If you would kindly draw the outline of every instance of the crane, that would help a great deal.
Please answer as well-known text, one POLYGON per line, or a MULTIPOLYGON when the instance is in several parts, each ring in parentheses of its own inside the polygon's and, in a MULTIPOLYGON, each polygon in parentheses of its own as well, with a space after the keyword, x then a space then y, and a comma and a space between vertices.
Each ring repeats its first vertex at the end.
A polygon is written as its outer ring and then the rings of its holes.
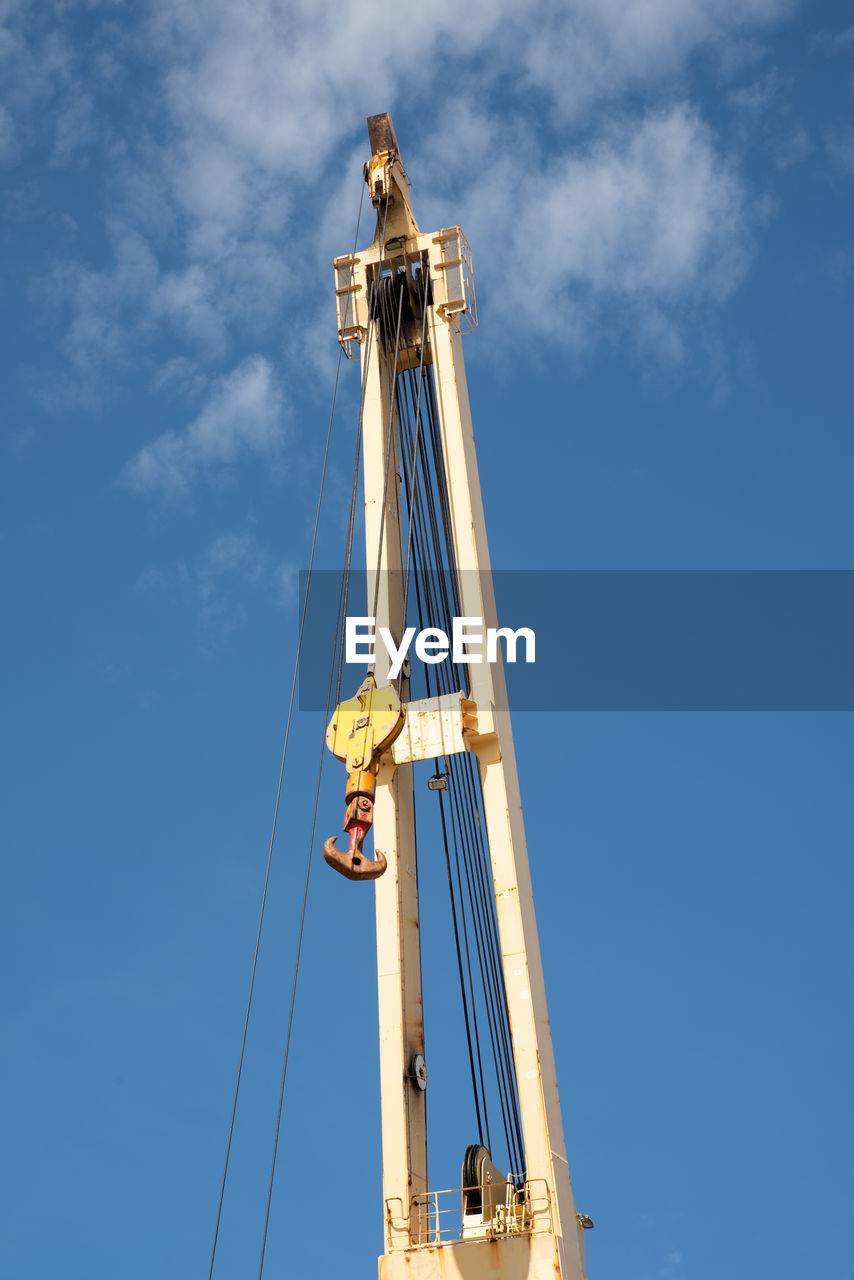
MULTIPOLYGON (((354 882, 371 881, 375 885, 383 1175, 383 1254, 379 1260, 379 1280, 487 1280, 585 1280, 585 1232, 593 1222, 576 1210, 567 1162, 501 649, 492 661, 459 665, 427 666, 428 697, 410 699, 408 665, 393 678, 390 655, 378 645, 357 695, 336 705, 326 743, 347 768, 346 852, 330 837, 323 850, 328 864, 354 882), (485 1142, 467 1145, 457 1188, 434 1189, 428 1180, 426 1116, 427 1052, 424 1036, 412 764, 423 759, 438 762, 431 783, 450 818, 466 814, 442 794, 456 778, 470 800, 469 820, 483 819, 488 886, 478 899, 486 942, 493 940, 496 959, 493 1011, 507 1038, 506 1095, 518 1113, 517 1169, 502 1173, 485 1142), (364 837, 373 827, 375 855, 367 856, 364 837)), ((377 220, 372 244, 334 259, 339 342, 348 358, 360 360, 368 617, 400 645, 416 595, 423 619, 435 633, 460 618, 499 629, 462 349, 462 335, 477 323, 469 246, 458 226, 423 233, 415 220, 407 177, 391 118, 382 113, 367 119, 371 154, 364 173, 377 220)))

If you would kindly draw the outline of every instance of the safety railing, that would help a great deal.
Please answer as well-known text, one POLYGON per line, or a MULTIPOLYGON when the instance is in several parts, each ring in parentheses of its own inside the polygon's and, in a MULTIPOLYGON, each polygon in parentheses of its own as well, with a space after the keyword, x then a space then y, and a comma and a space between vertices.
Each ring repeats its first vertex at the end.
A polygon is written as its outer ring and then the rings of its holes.
POLYGON ((364 326, 359 323, 357 304, 357 294, 362 290, 355 277, 355 267, 359 259, 351 255, 346 255, 334 260, 339 343, 348 359, 353 360, 357 358, 358 350, 365 332, 364 326))
POLYGON ((471 250, 468 242, 459 227, 442 229, 433 239, 440 245, 442 258, 436 267, 444 273, 445 287, 445 301, 437 308, 446 316, 460 316, 460 332, 471 332, 477 325, 476 297, 474 289, 471 250))
POLYGON ((492 1239, 550 1231, 552 1227, 551 1207, 547 1183, 544 1179, 526 1180, 518 1190, 508 1183, 505 1202, 492 1204, 486 1213, 465 1211, 464 1191, 460 1188, 422 1193, 411 1198, 408 1218, 401 1215, 399 1200, 386 1201, 386 1209, 391 1238, 404 1248, 428 1248, 471 1240, 492 1239))

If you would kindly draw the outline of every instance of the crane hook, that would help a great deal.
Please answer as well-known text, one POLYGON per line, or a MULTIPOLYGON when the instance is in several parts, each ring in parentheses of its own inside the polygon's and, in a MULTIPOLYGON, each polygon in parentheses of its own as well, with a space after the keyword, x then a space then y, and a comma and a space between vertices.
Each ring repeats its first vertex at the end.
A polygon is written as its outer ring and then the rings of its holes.
POLYGON ((376 850, 373 861, 362 852, 362 838, 356 837, 355 831, 351 833, 350 849, 344 853, 336 847, 334 836, 326 840, 323 847, 323 855, 329 866, 350 880, 369 880, 379 878, 387 869, 387 859, 381 851, 376 850))
POLYGON ((324 857, 329 866, 350 880, 367 880, 379 878, 387 869, 387 858, 375 848, 373 861, 363 851, 364 839, 373 822, 377 779, 382 753, 388 749, 402 731, 406 713, 392 685, 378 689, 373 673, 369 673, 353 698, 338 704, 327 731, 326 742, 336 758, 347 763, 348 773, 345 794, 347 806, 344 827, 350 838, 349 849, 344 853, 335 847, 335 837, 328 838, 323 847, 324 857))
POLYGON ((387 865, 386 856, 377 849, 373 861, 363 851, 364 839, 373 822, 373 792, 375 788, 375 778, 368 770, 352 774, 348 780, 347 807, 344 830, 349 833, 350 841, 348 850, 344 852, 336 848, 334 836, 326 840, 323 847, 323 855, 328 865, 350 880, 365 880, 376 879, 385 872, 387 865))

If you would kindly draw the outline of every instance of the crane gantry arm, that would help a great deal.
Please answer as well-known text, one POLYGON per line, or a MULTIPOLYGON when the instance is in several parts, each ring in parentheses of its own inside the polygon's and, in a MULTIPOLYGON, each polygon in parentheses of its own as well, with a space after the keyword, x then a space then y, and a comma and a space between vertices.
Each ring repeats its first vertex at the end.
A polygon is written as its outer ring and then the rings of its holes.
MULTIPOLYGON (((358 753, 358 768, 371 768, 376 781, 373 811, 375 847, 388 864, 375 873, 382 1113, 384 1244, 379 1280, 437 1280, 441 1277, 502 1280, 584 1280, 584 1227, 591 1223, 577 1214, 569 1177, 504 673, 499 652, 497 661, 471 666, 469 689, 409 703, 407 681, 401 682, 401 725, 367 763, 358 753), (466 1157, 462 1227, 458 1239, 447 1239, 437 1227, 438 1192, 428 1186, 417 856, 414 834, 412 762, 462 752, 475 758, 480 782, 524 1148, 524 1186, 502 1180, 482 1147, 471 1147, 466 1157)), ((368 119, 372 153, 365 176, 377 214, 376 236, 367 250, 335 259, 340 342, 350 357, 361 356, 368 599, 376 599, 376 623, 400 638, 405 625, 404 557, 399 485, 388 481, 405 467, 396 420, 395 379, 410 369, 429 379, 437 417, 459 603, 463 615, 498 626, 461 341, 462 332, 475 318, 468 247, 458 226, 423 234, 415 222, 406 175, 390 117, 384 113, 368 119), (400 299, 395 334, 383 327, 378 298, 394 286, 400 299)), ((380 694, 388 685, 389 661, 379 648, 374 673, 380 694)), ((347 745, 339 741, 336 753, 344 759, 347 745)))

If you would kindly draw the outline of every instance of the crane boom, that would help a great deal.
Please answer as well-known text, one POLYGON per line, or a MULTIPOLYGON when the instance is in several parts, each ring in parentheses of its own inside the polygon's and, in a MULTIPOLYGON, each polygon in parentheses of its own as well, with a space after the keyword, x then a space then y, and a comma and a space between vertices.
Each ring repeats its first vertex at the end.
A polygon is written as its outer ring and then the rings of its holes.
MULTIPOLYGON (((406 680, 400 685, 406 723, 393 742, 375 756, 374 846, 386 856, 387 870, 375 877, 382 1121, 384 1252, 379 1261, 379 1280, 438 1280, 445 1277, 504 1280, 585 1280, 584 1227, 592 1224, 576 1212, 567 1163, 504 672, 499 651, 496 661, 469 666, 470 687, 456 696, 408 702, 406 680), (526 1166, 523 1186, 500 1180, 483 1146, 468 1149, 463 1187, 446 1194, 463 1197, 462 1228, 454 1240, 443 1234, 439 1192, 428 1181, 417 857, 414 828, 412 761, 462 751, 475 758, 480 779, 526 1166)), ((416 363, 433 381, 461 614, 498 626, 462 347, 462 334, 475 320, 469 249, 458 226, 422 234, 414 218, 407 180, 391 118, 385 113, 368 119, 372 153, 365 175, 377 214, 376 238, 366 250, 334 260, 340 342, 349 356, 361 360, 368 598, 376 600, 376 623, 399 639, 405 627, 405 558, 399 485, 389 478, 401 474, 394 390, 396 376, 416 363), (383 330, 377 299, 385 288, 398 308, 394 343, 383 330)), ((378 647, 374 674, 379 687, 389 681, 389 659, 378 647)))

